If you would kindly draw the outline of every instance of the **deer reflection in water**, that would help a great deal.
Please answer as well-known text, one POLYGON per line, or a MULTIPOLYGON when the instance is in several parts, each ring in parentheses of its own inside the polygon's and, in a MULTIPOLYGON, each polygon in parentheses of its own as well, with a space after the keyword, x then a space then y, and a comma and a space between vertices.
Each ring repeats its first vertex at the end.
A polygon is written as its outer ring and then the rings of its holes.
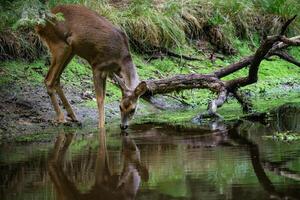
POLYGON ((95 171, 95 180, 94 184, 88 192, 83 193, 77 188, 75 183, 68 178, 63 168, 63 164, 65 161, 65 156, 74 135, 72 134, 60 134, 56 140, 53 153, 48 163, 50 177, 54 185, 57 195, 57 200, 84 200, 108 199, 115 200, 129 200, 134 199, 137 193, 141 180, 148 181, 149 177, 149 173, 146 167, 142 163, 140 157, 140 152, 135 143, 130 137, 125 134, 122 134, 122 147, 123 167, 121 175, 115 175, 111 173, 108 159, 109 161, 106 143, 106 135, 104 130, 99 130, 99 148, 97 153, 95 171))

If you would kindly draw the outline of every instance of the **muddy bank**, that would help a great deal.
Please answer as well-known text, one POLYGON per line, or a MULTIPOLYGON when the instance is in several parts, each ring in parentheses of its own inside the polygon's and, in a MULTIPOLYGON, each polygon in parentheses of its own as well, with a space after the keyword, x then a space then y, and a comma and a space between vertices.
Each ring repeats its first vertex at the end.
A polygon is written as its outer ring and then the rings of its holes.
MULTIPOLYGON (((50 128, 59 127, 54 121, 55 113, 45 89, 43 86, 34 86, 25 84, 21 86, 16 84, 0 85, 0 131, 3 138, 9 138, 13 136, 30 132, 36 132, 45 131, 50 128)), ((84 101, 84 100, 79 89, 69 87, 65 87, 64 90, 80 121, 86 124, 96 125, 98 117, 97 109, 81 105, 84 101)), ((118 108, 113 104, 107 104, 107 119, 109 120, 114 117, 117 117, 118 111, 114 108, 118 108)), ((71 123, 67 123, 63 126, 67 127, 72 126, 79 126, 71 123)))
MULTIPOLYGON (((52 106, 48 95, 44 86, 35 84, 36 85, 28 84, 11 83, 0 85, 0 139, 12 139, 17 136, 32 133, 49 133, 61 128, 65 129, 76 128, 94 129, 97 127, 98 119, 98 112, 96 107, 87 103, 88 102, 95 101, 93 92, 86 94, 84 87, 79 88, 67 85, 64 89, 66 96, 73 108, 80 122, 77 124, 69 122, 62 125, 57 124, 54 120, 55 118, 55 112, 52 106)), ((160 109, 167 109, 171 110, 182 109, 186 107, 186 105, 182 105, 181 103, 166 97, 161 96, 153 98, 153 102, 156 106, 141 102, 136 116, 148 114, 152 112, 156 112, 160 109)), ((106 123, 109 124, 114 123, 116 126, 119 121, 119 110, 118 101, 105 104, 106 112, 106 123)))

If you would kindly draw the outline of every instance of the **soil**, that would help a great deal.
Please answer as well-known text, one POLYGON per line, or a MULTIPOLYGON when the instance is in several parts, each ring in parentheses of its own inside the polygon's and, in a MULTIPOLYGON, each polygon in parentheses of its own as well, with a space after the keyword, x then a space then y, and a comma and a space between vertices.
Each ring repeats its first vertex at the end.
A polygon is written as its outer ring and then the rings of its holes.
MULTIPOLYGON (((0 140, 10 140, 17 136, 22 134, 44 132, 50 132, 54 131, 56 127, 87 127, 96 128, 98 121, 98 112, 96 108, 90 107, 85 105, 84 102, 91 99, 93 97, 93 93, 88 95, 91 97, 87 99, 87 94, 82 93, 83 88, 76 88, 73 86, 65 86, 64 89, 66 96, 73 108, 77 116, 80 123, 74 123, 68 122, 64 124, 57 124, 55 121, 55 113, 45 88, 44 86, 38 85, 22 84, 22 87, 18 82, 8 84, 0 85, 0 140)), ((159 96, 152 99, 153 106, 147 103, 147 104, 140 103, 137 115, 142 115, 158 109, 181 109, 187 107, 176 100, 163 96, 159 96)), ((118 102, 114 102, 105 104, 106 112, 106 122, 109 123, 115 120, 119 120, 119 109, 118 102)))
MULTIPOLYGON (((41 86, 24 85, 20 86, 16 84, 12 84, 8 85, 0 85, 0 134, 2 131, 2 138, 9 138, 22 133, 31 132, 37 132, 42 131, 48 128, 59 126, 54 122, 55 114, 45 88, 41 86)), ((97 109, 85 107, 80 105, 83 101, 78 90, 75 88, 69 88, 64 88, 65 93, 78 117, 79 121, 88 121, 93 124, 97 124, 98 114, 97 109)), ((112 118, 117 112, 110 112, 108 118, 112 118)), ((63 126, 73 126, 76 124, 67 123, 63 126)))

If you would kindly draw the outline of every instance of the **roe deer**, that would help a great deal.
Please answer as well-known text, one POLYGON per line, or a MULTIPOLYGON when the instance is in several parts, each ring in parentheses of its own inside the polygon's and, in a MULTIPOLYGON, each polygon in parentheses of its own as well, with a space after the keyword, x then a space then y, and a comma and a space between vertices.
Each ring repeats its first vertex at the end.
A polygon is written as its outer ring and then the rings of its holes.
MULTIPOLYGON (((94 175, 95 177, 93 184, 87 192, 81 192, 76 186, 76 184, 72 178, 68 177, 66 171, 64 170, 66 153, 72 141, 73 134, 60 134, 56 140, 53 152, 48 162, 48 172, 55 189, 58 200, 98 200, 102 199, 121 200, 133 200, 136 195, 142 179, 142 181, 148 181, 149 177, 149 172, 146 166, 141 161, 140 156, 140 152, 133 140, 127 136, 122 136, 123 143, 122 144, 122 151, 123 165, 122 172, 117 174, 113 174, 109 165, 109 159, 106 144, 105 130, 100 130, 99 135, 99 147, 94 165, 90 165, 80 161, 80 166, 90 166, 86 171, 81 171, 85 174, 87 174, 89 170, 94 169, 95 171, 94 175)), ((90 163, 89 159, 87 163, 90 163)))
POLYGON ((145 91, 146 84, 139 84, 139 79, 129 51, 128 39, 125 33, 111 24, 108 20, 89 9, 78 5, 63 5, 55 7, 51 11, 53 14, 62 13, 65 20, 59 21, 54 19, 51 22, 47 21, 45 25, 37 25, 35 29, 41 39, 45 42, 51 53, 51 65, 46 77, 45 82, 50 99, 56 113, 58 123, 65 122, 64 114, 61 110, 57 101, 55 94, 58 94, 68 115, 73 122, 78 120, 63 92, 60 82, 60 76, 67 65, 75 55, 77 55, 87 60, 92 68, 94 84, 99 114, 99 128, 103 128, 105 123, 105 114, 104 105, 106 82, 107 77, 115 77, 115 80, 118 81, 122 91, 122 99, 120 105, 121 119, 121 123, 120 127, 125 130, 128 126, 128 122, 134 114, 137 106, 138 99, 145 91))

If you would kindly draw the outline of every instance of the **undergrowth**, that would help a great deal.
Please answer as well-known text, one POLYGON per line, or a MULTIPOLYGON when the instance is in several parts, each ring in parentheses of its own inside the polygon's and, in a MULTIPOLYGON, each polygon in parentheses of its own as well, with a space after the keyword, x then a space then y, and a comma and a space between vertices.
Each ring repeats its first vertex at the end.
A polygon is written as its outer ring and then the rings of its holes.
MULTIPOLYGON (((131 45, 135 51, 145 53, 161 47, 165 48, 176 49, 180 54, 187 45, 192 44, 194 40, 208 40, 215 48, 215 50, 227 54, 234 54, 234 42, 237 38, 241 39, 245 39, 255 44, 255 38, 262 38, 268 35, 276 33, 284 20, 298 13, 300 5, 296 0, 267 0, 261 1, 253 0, 249 1, 227 0, 223 1, 217 0, 203 1, 205 0, 163 0, 159 1, 149 0, 145 1, 141 0, 121 1, 117 4, 107 0, 49 0, 46 5, 49 9, 59 4, 64 4, 71 3, 84 5, 96 11, 100 14, 106 17, 116 25, 125 30, 130 39, 131 45)), ((11 30, 29 12, 29 8, 36 7, 44 1, 32 0, 23 1, 19 0, 11 1, 4 0, 0 7, 0 16, 2 20, 0 22, 0 60, 8 59, 23 58, 31 61, 40 57, 45 51, 36 36, 34 37, 32 32, 25 29, 14 31, 11 30), (27 32, 31 36, 25 36, 27 32)), ((299 34, 300 30, 300 19, 298 18, 289 28, 289 35, 299 34)))

